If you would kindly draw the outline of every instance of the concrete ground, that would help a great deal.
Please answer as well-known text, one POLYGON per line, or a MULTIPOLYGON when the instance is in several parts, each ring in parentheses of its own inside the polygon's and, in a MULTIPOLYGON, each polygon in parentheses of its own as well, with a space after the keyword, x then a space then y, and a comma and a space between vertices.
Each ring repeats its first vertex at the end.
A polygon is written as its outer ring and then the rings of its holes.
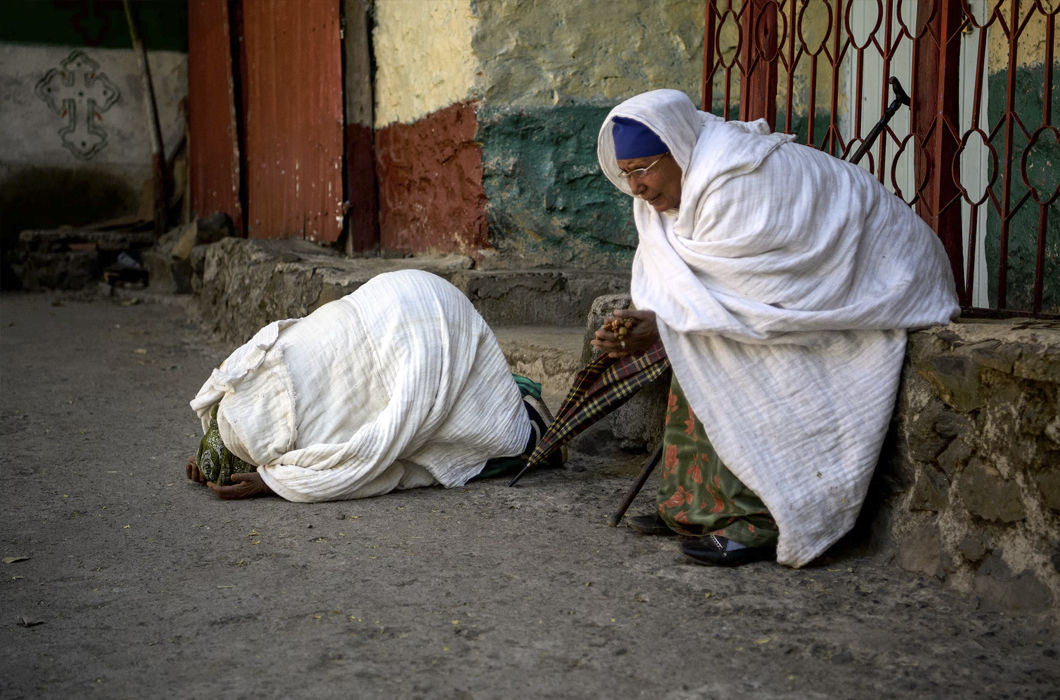
MULTIPOLYGON (((178 299, 147 304, 87 294, 0 295, 0 555, 0 698, 283 697, 400 698, 1057 697, 1060 679, 1058 631, 1045 620, 981 610, 976 601, 846 546, 799 571, 764 563, 727 571, 686 562, 671 539, 645 537, 605 523, 631 482, 642 458, 611 450, 604 439, 570 456, 572 470, 534 473, 513 489, 501 481, 475 482, 464 488, 414 490, 362 501, 303 505, 270 498, 224 503, 183 477, 183 462, 196 446, 200 426, 186 403, 230 348, 203 336, 178 299)), ((651 481, 632 511, 651 508, 651 481)))

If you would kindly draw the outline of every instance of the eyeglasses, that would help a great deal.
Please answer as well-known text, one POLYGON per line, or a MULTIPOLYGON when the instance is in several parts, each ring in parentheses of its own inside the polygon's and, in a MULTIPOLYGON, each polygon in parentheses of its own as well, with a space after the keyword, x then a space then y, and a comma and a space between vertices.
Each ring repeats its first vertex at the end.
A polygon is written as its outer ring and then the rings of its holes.
POLYGON ((642 168, 638 168, 630 171, 620 171, 619 174, 624 179, 628 180, 634 177, 642 177, 647 175, 654 166, 670 153, 665 153, 647 166, 642 168))

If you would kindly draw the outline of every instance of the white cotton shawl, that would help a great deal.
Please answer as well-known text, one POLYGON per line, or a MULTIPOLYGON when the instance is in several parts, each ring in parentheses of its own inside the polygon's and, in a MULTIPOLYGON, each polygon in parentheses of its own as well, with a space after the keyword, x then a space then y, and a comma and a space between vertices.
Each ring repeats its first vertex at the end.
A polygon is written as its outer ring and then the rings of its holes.
POLYGON ((305 318, 272 322, 215 369, 191 404, 207 429, 211 407, 219 402, 218 425, 223 443, 238 457, 259 467, 258 472, 273 491, 287 500, 305 502, 358 498, 438 482, 448 487, 461 485, 480 472, 488 458, 519 454, 526 445, 531 429, 519 392, 492 331, 464 295, 446 281, 427 272, 413 270, 380 274, 346 297, 322 306, 305 318))
POLYGON ((906 329, 946 323, 959 312, 952 275, 940 241, 920 218, 862 169, 769 131, 765 122, 728 122, 698 110, 683 92, 658 89, 617 105, 602 126, 598 141, 599 165, 620 190, 632 194, 616 163, 611 126, 614 115, 636 119, 653 130, 670 149, 683 174, 680 209, 660 214, 639 197, 633 203, 639 241, 633 264, 631 293, 636 307, 656 312, 660 334, 679 384, 725 465, 763 500, 779 526, 778 562, 797 567, 812 561, 852 527, 865 496, 893 410, 905 348, 906 329))

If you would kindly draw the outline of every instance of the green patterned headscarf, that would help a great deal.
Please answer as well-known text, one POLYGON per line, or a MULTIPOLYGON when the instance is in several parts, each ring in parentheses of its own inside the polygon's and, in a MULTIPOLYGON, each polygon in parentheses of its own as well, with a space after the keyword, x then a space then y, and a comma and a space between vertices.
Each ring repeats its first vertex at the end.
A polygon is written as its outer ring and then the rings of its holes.
POLYGON ((218 405, 213 405, 210 414, 210 425, 200 442, 197 458, 199 470, 207 480, 222 486, 232 485, 231 474, 240 473, 255 472, 257 467, 241 460, 230 452, 222 442, 219 432, 217 418, 218 405))

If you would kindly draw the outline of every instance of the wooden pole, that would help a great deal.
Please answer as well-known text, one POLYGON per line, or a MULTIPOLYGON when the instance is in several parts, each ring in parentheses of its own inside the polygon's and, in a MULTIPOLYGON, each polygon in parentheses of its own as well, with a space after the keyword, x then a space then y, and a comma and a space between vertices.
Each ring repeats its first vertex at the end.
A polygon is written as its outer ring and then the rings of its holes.
POLYGON ((123 0, 123 3, 133 47, 138 59, 144 86, 145 100, 152 152, 152 164, 154 184, 154 231, 157 237, 166 232, 167 220, 167 205, 168 199, 165 156, 157 108, 146 50, 139 36, 130 6, 129 0, 123 0))

